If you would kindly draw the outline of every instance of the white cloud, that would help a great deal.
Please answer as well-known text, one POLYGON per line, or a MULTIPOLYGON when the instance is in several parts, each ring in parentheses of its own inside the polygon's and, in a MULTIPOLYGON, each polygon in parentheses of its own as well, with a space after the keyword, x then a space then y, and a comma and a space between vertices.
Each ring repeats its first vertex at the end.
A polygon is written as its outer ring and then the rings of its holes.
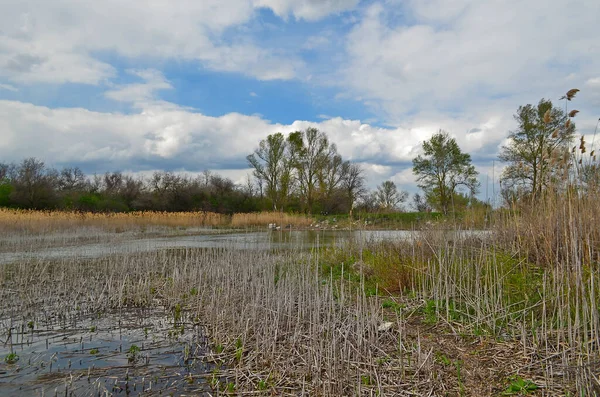
POLYGON ((558 95, 569 88, 563 87, 568 75, 576 71, 585 74, 598 70, 600 59, 593 55, 600 51, 595 21, 600 13, 598 2, 582 1, 549 3, 541 0, 527 1, 462 1, 427 0, 410 2, 404 12, 413 15, 414 23, 391 24, 388 20, 390 10, 376 4, 370 8, 348 38, 347 47, 351 63, 345 71, 345 82, 360 95, 378 101, 391 113, 401 114, 415 109, 428 110, 449 107, 461 108, 485 98, 508 94, 514 95, 538 92, 542 95, 558 95))
POLYGON ((355 8, 361 0, 254 0, 255 5, 261 7, 267 7, 272 9, 274 13, 285 19, 291 14, 298 19, 303 19, 311 21, 320 19, 330 14, 340 13, 355 8))
MULTIPOLYGON (((385 129, 363 124, 358 121, 336 118, 316 123, 297 121, 289 125, 274 124, 259 117, 231 113, 218 117, 211 117, 165 102, 141 101, 139 112, 130 114, 95 112, 79 108, 65 108, 55 109, 14 101, 0 101, 0 128, 3 132, 3 139, 0 143, 0 157, 5 161, 19 161, 26 157, 35 156, 53 164, 89 164, 103 171, 119 168, 135 171, 164 168, 196 171, 208 168, 245 169, 245 157, 269 134, 280 132, 285 133, 314 126, 326 132, 345 158, 363 163, 374 179, 369 182, 376 183, 396 173, 411 160, 413 152, 427 132, 417 132, 399 129, 385 129)), ((129 91, 127 87, 113 91, 112 96, 137 101, 140 91, 142 100, 147 98, 145 89, 129 91)), ((160 80, 161 75, 151 71, 137 72, 149 81, 160 80)))
MULTIPOLYGON (((197 61, 209 69, 237 72, 265 80, 294 78, 302 67, 302 62, 291 54, 260 47, 241 34, 228 41, 222 40, 222 35, 227 29, 245 24, 254 16, 253 0, 206 0, 193 2, 185 0, 155 0, 150 2, 115 0, 65 0, 57 1, 19 0, 3 0, 0 19, 0 76, 21 83, 37 83, 41 82, 98 84, 114 76, 116 70, 96 54, 115 53, 125 58, 169 59, 197 61)), ((315 9, 323 8, 315 5, 315 9)))
POLYGON ((16 92, 19 90, 17 88, 13 86, 8 84, 4 84, 0 83, 0 89, 1 89, 9 91, 16 92))
POLYGON ((140 107, 149 102, 155 101, 154 100, 157 90, 173 89, 172 85, 167 81, 161 72, 153 69, 148 69, 144 70, 129 70, 128 72, 133 75, 137 76, 142 79, 144 83, 127 84, 105 92, 105 96, 116 101, 126 102, 130 102, 140 107))
POLYGON ((595 78, 591 78, 586 81, 586 86, 588 86, 594 88, 600 88, 600 77, 593 77, 595 78))

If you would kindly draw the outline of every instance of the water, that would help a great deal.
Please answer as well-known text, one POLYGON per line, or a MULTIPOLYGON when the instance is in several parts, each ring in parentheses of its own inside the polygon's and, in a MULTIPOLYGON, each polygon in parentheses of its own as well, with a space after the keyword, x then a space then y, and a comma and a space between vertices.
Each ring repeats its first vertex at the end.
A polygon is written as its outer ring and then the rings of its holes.
POLYGON ((188 321, 173 324, 173 318, 158 310, 129 309, 125 312, 104 314, 100 317, 96 314, 71 313, 68 318, 53 316, 42 318, 30 324, 17 326, 8 319, 0 321, 2 329, 12 329, 7 339, 0 349, 3 359, 11 352, 17 355, 13 362, 0 361, 0 396, 107 395, 125 394, 131 396, 161 393, 168 396, 173 392, 194 395, 210 389, 204 375, 210 373, 213 366, 204 360, 208 351, 207 342, 199 325, 188 321))
MULTIPOLYGON (((147 252, 172 248, 219 248, 242 249, 284 249, 288 248, 307 249, 318 246, 327 246, 340 245, 352 239, 358 242, 390 240, 390 241, 409 240, 419 237, 419 232, 402 230, 389 230, 385 231, 361 230, 357 231, 337 230, 282 230, 278 231, 249 232, 214 234, 216 233, 167 237, 135 238, 131 236, 122 240, 100 243, 84 243, 76 245, 37 249, 33 248, 21 251, 0 253, 0 264, 11 263, 26 260, 50 260, 64 258, 95 258, 115 254, 129 254, 147 252)), ((449 239, 458 236, 482 236, 486 233, 482 231, 449 231, 449 239)))

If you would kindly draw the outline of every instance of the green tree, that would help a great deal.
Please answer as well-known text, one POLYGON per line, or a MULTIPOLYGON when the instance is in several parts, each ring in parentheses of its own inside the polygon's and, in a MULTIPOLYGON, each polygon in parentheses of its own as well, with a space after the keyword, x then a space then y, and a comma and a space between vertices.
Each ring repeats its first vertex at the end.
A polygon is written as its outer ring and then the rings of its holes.
POLYGON ((248 164, 254 169, 253 174, 258 181, 260 186, 264 186, 266 195, 270 200, 274 210, 281 209, 289 193, 292 181, 291 174, 291 168, 292 164, 291 159, 288 153, 288 143, 283 134, 277 133, 268 136, 267 139, 261 141, 258 148, 251 154, 247 156, 248 164))
POLYGON ((429 202, 440 211, 447 215, 450 210, 457 187, 462 186, 466 187, 472 195, 476 193, 479 186, 477 178, 478 173, 472 164, 470 155, 461 151, 455 139, 450 137, 448 133, 441 130, 429 140, 423 142, 423 154, 413 159, 413 172, 417 177, 418 186, 423 189, 429 202))
POLYGON ((398 208, 398 205, 403 202, 408 198, 408 193, 403 191, 399 191, 396 186, 394 182, 389 180, 384 182, 376 188, 375 195, 376 202, 378 207, 385 210, 390 211, 398 208))
POLYGON ((323 173, 329 163, 331 150, 327 135, 323 132, 315 128, 308 128, 304 131, 297 131, 292 133, 288 136, 288 140, 290 147, 291 160, 295 170, 299 189, 304 202, 305 210, 310 213, 313 209, 313 205, 319 191, 319 184, 322 179, 323 173))
MULTIPOLYGON (((544 190, 553 179, 558 165, 569 157, 569 146, 574 137, 575 127, 564 110, 553 106, 552 101, 543 99, 535 106, 530 104, 519 107, 514 117, 517 122, 517 129, 509 133, 509 143, 502 147, 499 158, 508 163, 502 174, 501 181, 505 190, 516 191, 536 197, 544 190)), ((577 111, 570 111, 574 115, 577 111)))

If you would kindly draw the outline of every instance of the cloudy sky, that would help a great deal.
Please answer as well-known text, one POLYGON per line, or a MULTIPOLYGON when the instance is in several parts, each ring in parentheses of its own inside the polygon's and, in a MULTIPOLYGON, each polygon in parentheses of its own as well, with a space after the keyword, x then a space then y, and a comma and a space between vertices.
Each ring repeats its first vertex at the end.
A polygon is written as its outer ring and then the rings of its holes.
MULTIPOLYGON (((420 143, 441 128, 449 131, 472 156, 485 184, 492 177, 494 160, 509 131, 514 127, 513 115, 518 106, 547 98, 556 100, 571 87, 582 90, 573 105, 581 111, 576 120, 580 133, 592 135, 600 113, 600 1, 592 0, 186 0, 0 0, 0 162, 17 162, 32 155, 55 167, 78 166, 88 173, 118 170, 137 173, 158 170, 198 172, 208 168, 239 181, 248 173, 245 158, 267 134, 316 127, 326 131, 344 157, 363 164, 371 187, 388 178, 414 192, 411 160, 419 151, 420 143)), ((495 164, 496 179, 502 165, 495 164)))

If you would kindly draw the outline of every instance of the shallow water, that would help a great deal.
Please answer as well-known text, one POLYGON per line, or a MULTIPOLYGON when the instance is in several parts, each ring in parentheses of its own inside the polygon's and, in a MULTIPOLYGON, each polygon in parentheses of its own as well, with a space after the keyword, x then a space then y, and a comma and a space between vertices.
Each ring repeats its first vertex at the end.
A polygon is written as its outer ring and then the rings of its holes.
POLYGON ((13 363, 0 362, 0 396, 106 395, 125 394, 130 396, 161 393, 165 395, 185 393, 199 393, 210 389, 204 377, 194 377, 189 374, 208 374, 213 367, 204 360, 207 350, 207 343, 199 326, 186 322, 174 324, 165 312, 145 310, 129 310, 123 313, 113 313, 101 316, 79 314, 66 319, 50 318, 26 325, 15 326, 6 319, 1 322, 2 328, 11 329, 7 340, 0 344, 0 356, 4 358, 13 351, 19 358, 13 363))
MULTIPOLYGON (((354 240, 358 243, 370 241, 395 240, 410 240, 419 237, 419 232, 402 230, 389 230, 383 231, 363 230, 355 231, 339 230, 281 230, 275 231, 228 233, 216 234, 216 233, 166 237, 135 238, 132 236, 122 240, 103 243, 88 243, 66 246, 36 249, 34 244, 29 250, 0 253, 0 263, 11 263, 23 260, 39 260, 67 258, 95 258, 115 254, 125 254, 145 252, 171 248, 218 248, 241 249, 309 249, 314 247, 340 245, 350 240, 354 240)), ((454 238, 458 236, 481 236, 486 232, 480 231, 448 231, 448 238, 454 238)))

